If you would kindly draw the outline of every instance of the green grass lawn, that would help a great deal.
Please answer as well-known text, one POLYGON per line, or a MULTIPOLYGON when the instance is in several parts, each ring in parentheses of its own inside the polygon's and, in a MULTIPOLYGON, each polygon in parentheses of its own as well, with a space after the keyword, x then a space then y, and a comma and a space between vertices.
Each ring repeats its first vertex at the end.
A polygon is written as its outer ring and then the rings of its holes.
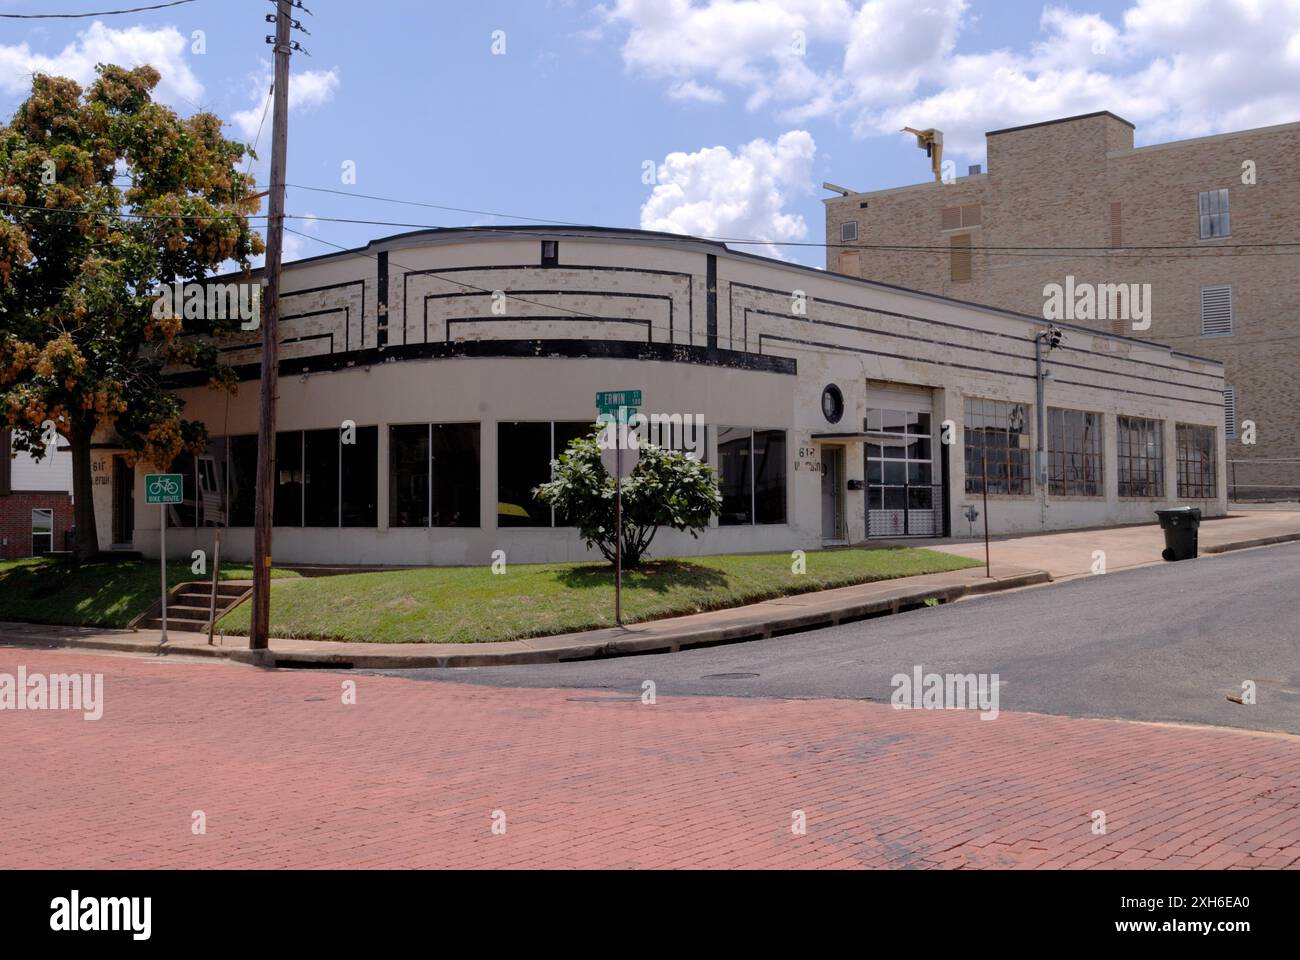
MULTIPOLYGON (((157 560, 100 562, 71 567, 61 559, 41 558, 0 562, 0 620, 83 626, 123 627, 159 599, 160 592, 160 566, 157 560)), ((194 574, 187 560, 168 563, 168 587, 183 582, 208 579, 194 574)), ((245 564, 222 567, 221 579, 252 579, 252 568, 245 564)), ((273 577, 296 576, 284 571, 273 571, 273 577)))
MULTIPOLYGON (((510 566, 505 574, 493 575, 488 566, 427 568, 280 581, 272 589, 271 630, 273 636, 375 642, 491 642, 562 633, 613 625, 613 571, 607 564, 572 563, 510 566)), ((854 584, 980 566, 978 561, 913 547, 808 552, 806 574, 792 575, 790 553, 655 560, 624 574, 623 610, 626 623, 740 605, 780 596, 854 584)), ((220 621, 227 634, 248 633, 250 610, 246 602, 220 621)))

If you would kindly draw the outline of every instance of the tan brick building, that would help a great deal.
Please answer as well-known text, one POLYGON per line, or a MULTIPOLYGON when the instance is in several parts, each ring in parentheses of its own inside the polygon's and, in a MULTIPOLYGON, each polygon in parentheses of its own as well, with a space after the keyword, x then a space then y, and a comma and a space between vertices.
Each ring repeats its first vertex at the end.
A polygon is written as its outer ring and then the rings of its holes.
POLYGON ((1169 345, 1180 352, 1225 363, 1225 423, 1230 480, 1239 496, 1296 496, 1300 489, 1300 173, 1300 122, 1135 148, 1133 125, 1107 111, 987 133, 987 170, 899 188, 837 196, 825 200, 828 270, 1043 317, 1048 284, 1096 285, 1101 294, 1091 315, 1065 317, 1068 322, 1169 345), (1150 300, 1130 301, 1128 314, 1117 319, 1116 284, 1137 284, 1150 300), (1256 424, 1256 443, 1249 443, 1242 421, 1256 424))

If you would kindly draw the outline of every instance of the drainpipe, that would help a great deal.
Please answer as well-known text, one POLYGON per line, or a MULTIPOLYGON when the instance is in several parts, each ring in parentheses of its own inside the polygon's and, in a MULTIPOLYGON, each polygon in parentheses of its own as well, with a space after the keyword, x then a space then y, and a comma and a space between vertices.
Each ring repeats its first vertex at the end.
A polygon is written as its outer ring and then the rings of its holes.
POLYGON ((1047 353, 1060 344, 1062 336, 1060 329, 1052 325, 1036 333, 1035 338, 1036 392, 1037 431, 1036 454, 1037 464, 1036 469, 1037 479, 1040 489, 1040 526, 1046 526, 1047 493, 1046 411, 1045 382, 1048 375, 1044 365, 1045 344, 1047 353))
POLYGON ((1045 439, 1046 425, 1045 402, 1045 380, 1043 360, 1043 342, 1049 331, 1040 331, 1035 337, 1036 393, 1037 430, 1036 447, 1036 474, 1038 483, 1045 491, 1046 477, 1046 452, 1045 439))

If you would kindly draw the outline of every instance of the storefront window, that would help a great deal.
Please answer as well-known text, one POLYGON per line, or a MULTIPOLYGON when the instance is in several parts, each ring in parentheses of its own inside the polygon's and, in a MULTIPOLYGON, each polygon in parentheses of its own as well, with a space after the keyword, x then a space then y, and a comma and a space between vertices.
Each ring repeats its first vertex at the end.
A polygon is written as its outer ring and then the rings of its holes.
POLYGON ((1087 496, 1094 497, 1102 495, 1101 417, 1096 413, 1050 407, 1047 412, 1049 469, 1049 493, 1058 496, 1087 496))
POLYGON ((977 398, 966 398, 964 434, 965 462, 965 491, 976 495, 982 491, 983 473, 987 468, 987 493, 1026 496, 1032 493, 1031 464, 1030 405, 977 398))
POLYGON ((1217 472, 1215 442, 1215 427, 1176 424, 1177 446, 1177 493, 1180 498, 1197 499, 1214 499, 1217 494, 1217 472))
POLYGON ((785 523, 787 518, 786 506, 787 494, 786 435, 784 430, 755 430, 743 427, 723 427, 718 430, 719 485, 722 501, 719 517, 720 525, 785 523))
POLYGON ((1162 422, 1158 420, 1120 416, 1116 419, 1117 447, 1118 495, 1122 497, 1143 498, 1164 498, 1162 422))

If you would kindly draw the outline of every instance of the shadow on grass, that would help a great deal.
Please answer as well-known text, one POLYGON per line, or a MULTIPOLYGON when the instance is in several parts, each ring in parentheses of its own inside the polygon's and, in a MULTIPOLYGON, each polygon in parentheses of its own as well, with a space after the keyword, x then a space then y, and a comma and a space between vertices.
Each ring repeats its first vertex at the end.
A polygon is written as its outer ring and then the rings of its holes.
MULTIPOLYGON (((624 588, 664 593, 681 588, 719 589, 729 587, 731 582, 726 574, 713 568, 682 560, 652 560, 623 571, 624 588)), ((566 587, 580 590, 610 587, 614 579, 614 567, 608 564, 573 567, 556 573, 556 580, 566 587)))

